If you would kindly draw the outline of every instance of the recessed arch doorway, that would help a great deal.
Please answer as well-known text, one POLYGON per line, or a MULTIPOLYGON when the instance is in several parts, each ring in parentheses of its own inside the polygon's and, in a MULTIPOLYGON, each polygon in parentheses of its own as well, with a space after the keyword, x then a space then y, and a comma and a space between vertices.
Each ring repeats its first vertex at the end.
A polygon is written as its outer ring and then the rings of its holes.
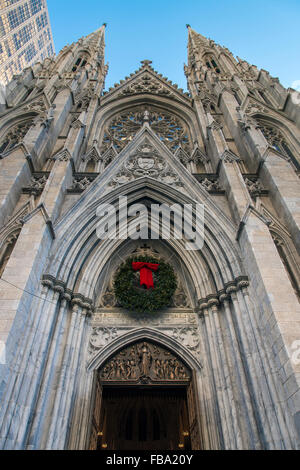
POLYGON ((153 341, 142 339, 124 347, 107 360, 96 373, 95 399, 92 416, 90 444, 89 449, 94 450, 194 450, 201 449, 200 423, 198 407, 198 395, 195 374, 176 353, 153 341))

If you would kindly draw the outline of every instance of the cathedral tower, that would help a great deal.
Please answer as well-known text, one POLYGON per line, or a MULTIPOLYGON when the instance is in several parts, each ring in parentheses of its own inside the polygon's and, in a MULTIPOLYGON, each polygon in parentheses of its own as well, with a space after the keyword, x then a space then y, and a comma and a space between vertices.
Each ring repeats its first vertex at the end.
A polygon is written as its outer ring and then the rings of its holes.
MULTIPOLYGON (((300 204, 299 171, 300 129, 299 93, 285 88, 267 72, 234 57, 229 50, 200 35, 188 25, 188 62, 185 68, 189 94, 155 71, 150 60, 143 60, 139 69, 109 90, 103 91, 107 68, 104 59, 105 24, 98 31, 63 49, 57 57, 37 64, 12 81, 0 115, 0 338, 4 353, 1 368, 0 444, 2 449, 169 449, 300 449, 300 314, 299 297, 300 204), (133 238, 123 231, 120 197, 126 198, 131 222, 153 204, 192 206, 191 220, 196 217, 195 204, 204 205, 204 243, 201 250, 187 251, 184 239, 141 236, 133 238), (159 279, 168 286, 162 272, 174 273, 174 288, 167 304, 153 313, 129 307, 148 293, 135 284, 125 303, 120 300, 116 275, 133 261, 161 266, 154 273, 153 300, 159 279), (98 238, 99 205, 115 208, 118 237, 98 238)), ((179 229, 180 221, 174 216, 169 219, 173 235, 179 229)), ((135 283, 142 278, 130 272, 135 283)))

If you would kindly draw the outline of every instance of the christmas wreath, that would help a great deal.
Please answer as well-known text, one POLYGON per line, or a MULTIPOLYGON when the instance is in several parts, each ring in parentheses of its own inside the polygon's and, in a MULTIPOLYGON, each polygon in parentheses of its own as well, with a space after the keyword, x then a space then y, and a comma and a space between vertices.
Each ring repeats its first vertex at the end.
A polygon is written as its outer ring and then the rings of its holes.
POLYGON ((114 292, 119 305, 129 310, 139 312, 153 312, 168 306, 177 287, 176 277, 172 267, 163 261, 151 257, 141 256, 140 257, 130 258, 120 266, 114 281, 114 292))

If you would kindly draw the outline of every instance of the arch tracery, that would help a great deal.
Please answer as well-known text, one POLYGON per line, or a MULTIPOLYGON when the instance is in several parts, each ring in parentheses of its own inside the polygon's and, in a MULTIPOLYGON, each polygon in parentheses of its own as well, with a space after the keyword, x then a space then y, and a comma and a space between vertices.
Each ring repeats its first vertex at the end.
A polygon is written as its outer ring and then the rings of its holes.
POLYGON ((152 129, 159 137, 162 142, 174 153, 180 146, 187 151, 191 151, 191 137, 186 125, 179 117, 165 110, 158 109, 152 106, 146 105, 141 105, 119 113, 113 117, 106 125, 104 130, 102 142, 100 148, 101 153, 106 152, 112 145, 118 153, 132 140, 134 136, 141 128, 146 120, 152 129))

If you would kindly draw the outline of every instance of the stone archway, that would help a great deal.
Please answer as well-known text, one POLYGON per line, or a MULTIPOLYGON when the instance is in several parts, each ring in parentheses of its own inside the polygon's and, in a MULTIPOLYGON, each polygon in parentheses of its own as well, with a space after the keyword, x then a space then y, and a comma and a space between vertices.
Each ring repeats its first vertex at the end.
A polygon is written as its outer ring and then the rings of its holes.
POLYGON ((125 346, 106 361, 97 372, 96 381, 94 409, 92 414, 91 433, 89 449, 94 450, 156 450, 201 449, 200 423, 197 388, 195 376, 189 366, 173 351, 169 350, 155 342, 144 339, 140 340, 125 346))

